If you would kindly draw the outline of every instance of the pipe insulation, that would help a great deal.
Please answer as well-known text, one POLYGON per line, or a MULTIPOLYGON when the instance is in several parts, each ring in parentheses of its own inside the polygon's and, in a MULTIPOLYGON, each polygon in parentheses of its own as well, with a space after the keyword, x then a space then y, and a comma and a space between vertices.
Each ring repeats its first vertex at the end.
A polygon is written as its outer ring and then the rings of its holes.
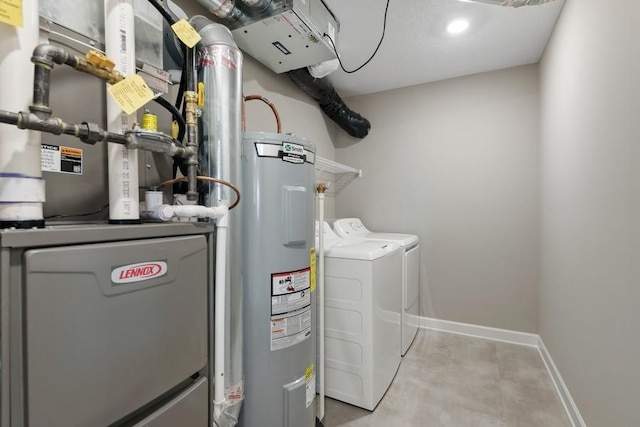
POLYGON ((307 67, 287 72, 291 80, 295 83, 307 94, 317 101, 324 113, 350 135, 357 138, 364 138, 369 134, 371 127, 370 121, 350 109, 337 93, 333 87, 327 80, 314 78, 309 72, 307 67))
MULTIPOLYGON (((200 171, 206 176, 240 185, 241 177, 242 97, 242 73, 243 57, 234 40, 229 29, 204 17, 197 16, 189 20, 203 38, 198 46, 199 60, 198 81, 204 92, 201 118, 199 122, 199 133, 201 140, 199 155, 200 171)), ((236 426, 244 396, 242 361, 243 343, 242 331, 241 206, 216 221, 215 299, 209 303, 214 305, 214 338, 210 352, 214 355, 213 396, 213 416, 216 427, 236 426)), ((203 205, 229 207, 233 198, 230 187, 209 182, 203 200, 203 205)))
MULTIPOLYGON (((109 218, 111 223, 139 223, 139 206, 138 151, 130 149, 122 145, 108 143, 109 192, 109 218)), ((125 77, 135 73, 135 41, 133 0, 104 0, 105 22, 105 45, 106 55, 116 62, 116 69, 125 77)), ((131 129, 135 120, 135 115, 126 115, 111 97, 107 97, 107 131, 122 134, 131 129)))
MULTIPOLYGON (((41 133, 36 131, 24 131, 16 127, 2 125, 0 129, 0 228, 14 227, 19 228, 44 227, 43 206, 45 199, 45 186, 41 170, 41 133)), ((24 0, 22 4, 23 12, 23 27, 19 28, 4 24, 0 24, 0 105, 0 110, 5 110, 4 122, 16 120, 18 115, 10 115, 9 111, 27 111, 31 102, 32 86, 34 70, 30 60, 32 50, 39 42, 38 0, 24 0)))

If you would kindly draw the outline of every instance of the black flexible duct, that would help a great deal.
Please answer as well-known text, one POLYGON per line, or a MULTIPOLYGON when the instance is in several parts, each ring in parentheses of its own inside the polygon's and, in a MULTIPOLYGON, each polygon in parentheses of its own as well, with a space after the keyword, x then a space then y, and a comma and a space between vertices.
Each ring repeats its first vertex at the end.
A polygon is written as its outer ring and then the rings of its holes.
POLYGON ((371 127, 370 122, 359 114, 351 110, 340 97, 332 86, 327 80, 314 78, 309 72, 307 68, 302 68, 287 72, 292 81, 298 85, 302 90, 316 100, 323 112, 351 136, 359 138, 364 138, 369 134, 371 127))

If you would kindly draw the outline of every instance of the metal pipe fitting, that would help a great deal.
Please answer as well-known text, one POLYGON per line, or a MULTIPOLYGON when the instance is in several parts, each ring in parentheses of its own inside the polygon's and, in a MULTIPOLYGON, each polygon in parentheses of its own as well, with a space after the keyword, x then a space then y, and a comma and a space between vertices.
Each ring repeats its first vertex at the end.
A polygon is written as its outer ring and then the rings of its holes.
POLYGON ((186 159, 188 184, 187 197, 189 201, 197 200, 198 196, 197 185, 198 163, 198 124, 197 111, 198 107, 196 61, 196 52, 195 48, 186 48, 186 90, 184 94, 186 118, 186 147, 188 154, 186 159))
POLYGON ((52 111, 50 107, 50 75, 54 64, 67 65, 77 70, 97 77, 111 84, 114 84, 124 79, 124 76, 117 71, 107 66, 95 65, 85 58, 70 54, 63 49, 49 44, 39 44, 34 50, 31 60, 34 64, 35 68, 33 90, 33 99, 32 104, 29 108, 31 112, 35 114, 41 119, 45 119, 51 116, 52 111))
POLYGON ((78 138, 83 142, 94 145, 97 142, 112 142, 120 144, 127 144, 130 140, 124 135, 108 132, 101 128, 97 124, 85 122, 78 124, 68 124, 61 119, 53 117, 41 118, 39 115, 32 112, 20 112, 16 113, 0 110, 0 123, 4 123, 14 125, 20 129, 27 130, 33 130, 58 135, 70 135, 78 138))

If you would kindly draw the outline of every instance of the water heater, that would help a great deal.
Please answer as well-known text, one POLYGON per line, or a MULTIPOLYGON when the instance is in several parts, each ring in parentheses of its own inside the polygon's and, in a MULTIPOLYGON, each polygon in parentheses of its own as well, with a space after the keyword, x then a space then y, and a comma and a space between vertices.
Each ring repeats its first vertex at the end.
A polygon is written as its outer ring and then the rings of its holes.
POLYGON ((245 232, 243 239, 243 307, 245 398, 239 426, 250 427, 313 427, 315 423, 315 321, 315 280, 314 217, 315 147, 309 142, 291 134, 245 133, 242 145, 243 177, 243 225, 245 232))

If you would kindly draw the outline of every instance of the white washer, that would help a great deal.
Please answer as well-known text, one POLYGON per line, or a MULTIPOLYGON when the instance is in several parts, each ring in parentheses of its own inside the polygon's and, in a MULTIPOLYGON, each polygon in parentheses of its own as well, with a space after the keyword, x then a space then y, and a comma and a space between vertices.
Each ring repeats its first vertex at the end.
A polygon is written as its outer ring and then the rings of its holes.
POLYGON ((419 282, 420 262, 420 244, 418 236, 410 234, 382 233, 372 232, 366 228, 359 218, 344 218, 335 220, 333 224, 334 231, 341 237, 348 239, 366 239, 378 241, 388 241, 395 242, 400 245, 404 253, 403 260, 402 285, 402 299, 403 303, 402 316, 402 336, 401 353, 403 357, 416 336, 418 328, 419 302, 419 292, 420 286, 419 282))
MULTIPOLYGON (((325 395, 368 410, 374 409, 390 385, 398 369, 401 359, 399 348, 401 343, 401 296, 399 291, 402 266, 402 253, 399 246, 392 242, 379 242, 360 239, 342 239, 334 233, 326 221, 323 225, 324 236, 325 276, 325 395)), ((318 224, 316 224, 316 241, 318 236, 318 224)))

